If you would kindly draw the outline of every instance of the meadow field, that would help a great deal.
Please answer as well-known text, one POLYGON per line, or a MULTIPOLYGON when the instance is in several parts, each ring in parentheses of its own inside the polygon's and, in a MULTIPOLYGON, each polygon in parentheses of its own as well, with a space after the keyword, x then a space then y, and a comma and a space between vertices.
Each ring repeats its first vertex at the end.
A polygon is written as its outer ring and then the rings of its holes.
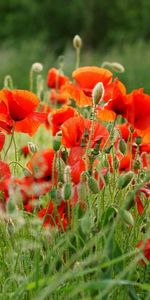
POLYGON ((68 44, 63 52, 58 55, 39 40, 26 42, 17 47, 13 47, 9 44, 3 44, 0 49, 1 66, 0 71, 0 235, 0 300, 55 300, 59 299, 110 300, 150 300, 150 127, 150 91, 149 78, 150 62, 149 58, 150 44, 140 41, 130 44, 110 47, 106 50, 85 49, 78 35, 72 44, 68 44))

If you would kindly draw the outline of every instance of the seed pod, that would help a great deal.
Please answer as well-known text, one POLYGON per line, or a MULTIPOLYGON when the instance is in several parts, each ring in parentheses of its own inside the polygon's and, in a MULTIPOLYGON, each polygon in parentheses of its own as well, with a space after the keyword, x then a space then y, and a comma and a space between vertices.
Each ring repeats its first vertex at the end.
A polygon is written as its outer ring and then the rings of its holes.
POLYGON ((142 141, 142 137, 138 136, 135 138, 135 143, 138 145, 140 145, 142 141))
POLYGON ((92 92, 92 96, 93 104, 97 105, 103 98, 104 94, 104 87, 102 82, 98 82, 95 86, 92 92))
POLYGON ((122 139, 120 139, 119 144, 119 149, 122 154, 125 154, 126 152, 126 144, 124 140, 122 139))
POLYGON ((61 143, 61 137, 59 136, 55 136, 53 140, 53 147, 54 151, 58 151, 60 149, 61 143))
POLYGON ((118 187, 121 189, 125 188, 130 182, 133 177, 134 173, 131 171, 129 171, 129 172, 120 176, 118 180, 118 187))
POLYGON ((74 48, 79 49, 82 47, 82 40, 80 36, 79 35, 75 35, 73 39, 73 44, 74 48))
POLYGON ((66 183, 65 182, 63 189, 63 196, 64 200, 69 200, 71 198, 72 194, 72 186, 70 182, 66 183))
POLYGON ((119 212, 121 219, 126 223, 133 226, 134 224, 134 220, 132 214, 128 211, 124 209, 120 209, 119 212))
POLYGON ((100 189, 99 188, 98 182, 96 181, 97 180, 92 177, 89 177, 88 180, 88 186, 92 193, 95 194, 99 193, 100 189))

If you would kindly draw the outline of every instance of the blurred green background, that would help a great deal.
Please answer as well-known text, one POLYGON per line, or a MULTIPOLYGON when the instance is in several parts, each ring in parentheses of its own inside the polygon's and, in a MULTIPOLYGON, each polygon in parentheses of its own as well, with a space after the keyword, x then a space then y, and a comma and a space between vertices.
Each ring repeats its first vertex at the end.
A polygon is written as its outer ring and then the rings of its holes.
POLYGON ((83 43, 81 65, 96 65, 100 66, 103 61, 117 61, 121 63, 125 66, 126 72, 119 76, 127 85, 129 91, 134 88, 145 87, 145 92, 150 92, 149 78, 150 62, 150 28, 149 24, 150 4, 149 0, 85 0, 17 0, 0 0, 0 10, 1 14, 0 23, 0 87, 2 88, 5 75, 9 74, 14 78, 15 87, 24 88, 28 88, 28 75, 31 64, 38 61, 44 64, 44 75, 46 76, 47 69, 53 66, 58 66, 58 55, 64 55, 65 59, 64 72, 69 75, 75 67, 75 53, 72 44, 72 39, 75 34, 79 34, 83 38, 83 43))

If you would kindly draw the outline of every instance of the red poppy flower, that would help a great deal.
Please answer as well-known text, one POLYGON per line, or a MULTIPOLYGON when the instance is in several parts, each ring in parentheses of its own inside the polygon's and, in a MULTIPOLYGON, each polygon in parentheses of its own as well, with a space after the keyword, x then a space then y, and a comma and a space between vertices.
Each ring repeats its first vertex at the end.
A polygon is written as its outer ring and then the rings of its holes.
POLYGON ((66 230, 68 225, 69 220, 68 219, 68 204, 70 205, 70 218, 71 216, 71 203, 66 203, 68 202, 62 201, 54 210, 54 205, 52 201, 50 201, 46 208, 44 208, 38 212, 38 217, 41 219, 43 219, 43 224, 45 227, 49 225, 51 225, 53 228, 56 224, 58 226, 59 230, 66 230))
POLYGON ((148 128, 150 128, 150 95, 145 94, 143 93, 143 89, 138 89, 140 90, 135 90, 130 94, 126 97, 126 101, 129 103, 130 107, 130 108, 126 113, 126 118, 128 121, 128 122, 132 124, 134 128, 141 130, 145 130, 148 128))
POLYGON ((119 172, 124 172, 122 171, 128 172, 130 170, 131 164, 131 156, 128 152, 126 155, 122 156, 122 157, 119 161, 119 172))
POLYGON ((82 67, 75 70, 72 75, 73 78, 76 82, 78 86, 86 95, 91 97, 93 89, 98 82, 102 82, 105 88, 106 85, 112 81, 112 73, 108 70, 106 69, 93 66, 88 66, 86 67, 82 67))
MULTIPOLYGON (((27 166, 32 173, 34 177, 34 178, 38 179, 42 179, 46 181, 47 181, 51 180, 52 176, 52 167, 54 156, 54 150, 52 149, 47 149, 45 150, 39 151, 34 154, 32 158, 28 163, 27 166)), ((56 177, 56 174, 55 175, 56 177)))
POLYGON ((10 169, 8 164, 3 162, 4 161, 0 161, 0 192, 2 192, 5 194, 3 195, 5 200, 8 194, 7 183, 6 185, 7 179, 8 181, 11 177, 11 174, 10 169))
POLYGON ((76 101, 77 106, 82 107, 87 106, 91 106, 92 104, 92 98, 86 95, 85 94, 81 89, 74 84, 70 82, 67 82, 63 87, 64 92, 68 95, 68 97, 76 101))
POLYGON ((22 147, 21 150, 21 154, 26 158, 30 153, 28 145, 26 145, 22 147))
POLYGON ((23 90, 14 90, 10 91, 5 89, 6 90, 1 91, 0 94, 0 112, 3 116, 2 120, 4 124, 0 124, 1 127, 7 130, 7 128, 11 127, 11 130, 14 125, 14 121, 15 123, 15 131, 17 131, 27 133, 32 136, 36 131, 41 123, 45 121, 47 115, 48 114, 35 112, 35 110, 39 104, 39 100, 37 96, 31 92, 23 90))
MULTIPOLYGON (((145 257, 149 262, 150 260, 150 238, 145 241, 143 240, 139 241, 139 243, 135 246, 140 249, 141 249, 142 252, 145 257)), ((145 266, 146 264, 146 263, 142 258, 139 262, 140 264, 145 266)))
MULTIPOLYGON (((65 122, 63 124, 61 127, 62 131, 62 144, 67 147, 69 148, 82 146, 86 146, 89 136, 91 125, 91 121, 83 118, 84 117, 74 117, 69 119, 65 122)), ((108 131, 104 126, 97 122, 95 122, 95 124, 91 142, 91 147, 93 148, 98 140, 102 140, 101 141, 100 148, 101 146, 101 149, 109 135, 108 131)))
POLYGON ((61 88, 58 92, 54 89, 51 89, 50 94, 50 103, 54 105, 57 104, 64 104, 68 102, 68 93, 66 92, 62 89, 61 88))
POLYGON ((5 136, 1 131, 0 134, 0 151, 1 151, 4 145, 5 140, 5 136))
POLYGON ((76 116, 74 115, 78 115, 77 111, 73 108, 68 106, 63 106, 62 108, 58 109, 53 113, 52 114, 51 120, 52 134, 55 135, 56 135, 56 134, 59 130, 60 132, 61 126, 64 122, 70 118, 76 116))
POLYGON ((50 70, 49 68, 47 80, 47 84, 50 88, 59 89, 67 82, 69 81, 68 77, 67 77, 62 74, 61 73, 58 69, 54 68, 51 68, 50 70))

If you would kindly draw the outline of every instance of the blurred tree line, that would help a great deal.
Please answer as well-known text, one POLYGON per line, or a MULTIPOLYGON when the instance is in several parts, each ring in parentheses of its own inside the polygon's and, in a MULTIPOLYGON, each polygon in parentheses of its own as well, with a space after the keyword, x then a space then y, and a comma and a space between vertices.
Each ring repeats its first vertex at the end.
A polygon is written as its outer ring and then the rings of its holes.
POLYGON ((69 40, 76 34, 80 34, 83 38, 86 44, 90 47, 97 47, 101 45, 107 46, 118 43, 131 42, 139 39, 148 40, 150 39, 149 15, 150 11, 150 0, 68 0, 6 0, 0 0, 0 10, 1 14, 0 23, 0 41, 2 42, 9 39, 18 43, 23 40, 42 38, 44 42, 48 43, 56 49, 62 49, 69 40))

